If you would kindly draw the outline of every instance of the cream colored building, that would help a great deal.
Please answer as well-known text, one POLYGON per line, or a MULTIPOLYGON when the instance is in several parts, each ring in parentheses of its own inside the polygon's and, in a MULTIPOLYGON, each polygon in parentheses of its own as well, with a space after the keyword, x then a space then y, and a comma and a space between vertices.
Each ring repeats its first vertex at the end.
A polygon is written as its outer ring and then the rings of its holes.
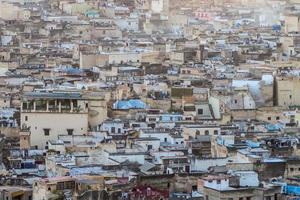
POLYGON ((23 21, 29 20, 31 12, 30 11, 19 7, 8 3, 0 2, 0 18, 4 19, 5 20, 25 20, 23 21))
POLYGON ((219 126, 218 125, 208 124, 199 125, 195 124, 196 125, 183 125, 183 136, 186 141, 188 141, 190 137, 195 138, 202 136, 215 136, 220 135, 221 130, 219 126))
POLYGON ((289 15, 285 16, 285 33, 295 32, 299 32, 300 30, 300 16, 298 15, 289 15))
POLYGON ((88 130, 88 118, 89 120, 88 111, 88 100, 83 98, 81 94, 77 92, 29 92, 22 95, 21 118, 21 127, 30 129, 30 138, 31 146, 40 149, 48 149, 48 140, 57 140, 58 135, 73 135, 71 134, 81 135, 86 134, 88 130))
POLYGON ((278 106, 288 107, 291 106, 296 106, 300 105, 300 91, 299 93, 300 87, 300 81, 299 77, 287 77, 279 76, 277 77, 276 78, 276 85, 275 89, 276 97, 276 101, 278 106))

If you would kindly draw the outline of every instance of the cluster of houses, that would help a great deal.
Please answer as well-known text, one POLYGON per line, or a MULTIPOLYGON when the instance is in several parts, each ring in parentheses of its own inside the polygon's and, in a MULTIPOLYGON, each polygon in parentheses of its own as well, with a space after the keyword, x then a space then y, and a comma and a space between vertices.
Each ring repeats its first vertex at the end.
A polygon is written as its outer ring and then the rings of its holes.
POLYGON ((148 200, 298 200, 300 196, 300 0, 63 0, 0 0, 0 200, 138 200, 143 199, 148 200))

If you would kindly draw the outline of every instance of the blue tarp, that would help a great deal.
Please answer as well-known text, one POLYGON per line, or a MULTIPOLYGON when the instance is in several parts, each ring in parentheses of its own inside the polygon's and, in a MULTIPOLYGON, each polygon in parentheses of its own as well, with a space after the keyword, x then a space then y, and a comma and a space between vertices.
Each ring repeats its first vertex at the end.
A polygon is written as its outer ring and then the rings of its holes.
POLYGON ((300 186, 288 185, 284 186, 283 187, 283 193, 290 195, 300 195, 300 186))
POLYGON ((272 28, 272 30, 276 31, 280 31, 281 30, 281 26, 279 25, 273 25, 272 28))
POLYGON ((160 121, 165 122, 173 122, 182 120, 182 115, 178 114, 162 114, 161 117, 160 121))
POLYGON ((124 110, 131 109, 144 109, 146 108, 146 104, 141 100, 137 99, 132 99, 130 100, 123 100, 117 101, 113 104, 113 108, 116 109, 124 110))
POLYGON ((282 129, 282 125, 280 124, 268 124, 265 126, 268 131, 280 131, 282 129))
POLYGON ((259 148, 260 147, 260 143, 259 142, 255 142, 248 140, 247 139, 246 143, 249 147, 254 148, 259 148))

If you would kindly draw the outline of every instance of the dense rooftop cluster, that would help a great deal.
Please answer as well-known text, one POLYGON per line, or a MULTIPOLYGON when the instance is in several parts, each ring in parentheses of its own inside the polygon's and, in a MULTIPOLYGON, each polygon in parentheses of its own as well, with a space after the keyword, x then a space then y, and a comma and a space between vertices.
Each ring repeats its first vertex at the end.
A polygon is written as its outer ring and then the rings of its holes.
POLYGON ((0 200, 168 200, 300 200, 300 0, 0 0, 0 200))

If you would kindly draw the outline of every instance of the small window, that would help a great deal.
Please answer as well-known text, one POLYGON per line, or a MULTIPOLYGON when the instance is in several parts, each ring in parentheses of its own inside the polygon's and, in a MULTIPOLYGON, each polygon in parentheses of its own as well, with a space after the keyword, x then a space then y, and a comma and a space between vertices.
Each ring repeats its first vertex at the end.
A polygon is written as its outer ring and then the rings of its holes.
POLYGON ((203 109, 198 109, 198 115, 203 115, 203 109))
POLYGON ((271 119, 271 117, 268 117, 269 122, 271 119))
POLYGON ((294 168, 290 168, 290 171, 293 172, 294 170, 294 168))
POLYGON ((218 135, 218 130, 214 130, 214 135, 218 135))
POLYGON ((236 105, 238 101, 235 99, 234 102, 236 105))
POLYGON ((25 116, 25 121, 28 121, 28 116, 25 116))
POLYGON ((280 117, 278 116, 277 115, 276 120, 280 120, 280 117))
POLYGON ((44 130, 44 134, 45 136, 49 136, 50 134, 50 129, 42 129, 44 130))
POLYGON ((74 129, 67 129, 68 136, 69 135, 73 135, 74 129))
POLYGON ((217 184, 221 184, 221 180, 217 180, 217 184))
POLYGON ((292 99, 292 95, 289 95, 289 98, 292 99))
POLYGON ((209 130, 205 130, 205 135, 209 135, 209 130))
POLYGON ((48 191, 51 191, 51 189, 52 188, 48 187, 48 191))

